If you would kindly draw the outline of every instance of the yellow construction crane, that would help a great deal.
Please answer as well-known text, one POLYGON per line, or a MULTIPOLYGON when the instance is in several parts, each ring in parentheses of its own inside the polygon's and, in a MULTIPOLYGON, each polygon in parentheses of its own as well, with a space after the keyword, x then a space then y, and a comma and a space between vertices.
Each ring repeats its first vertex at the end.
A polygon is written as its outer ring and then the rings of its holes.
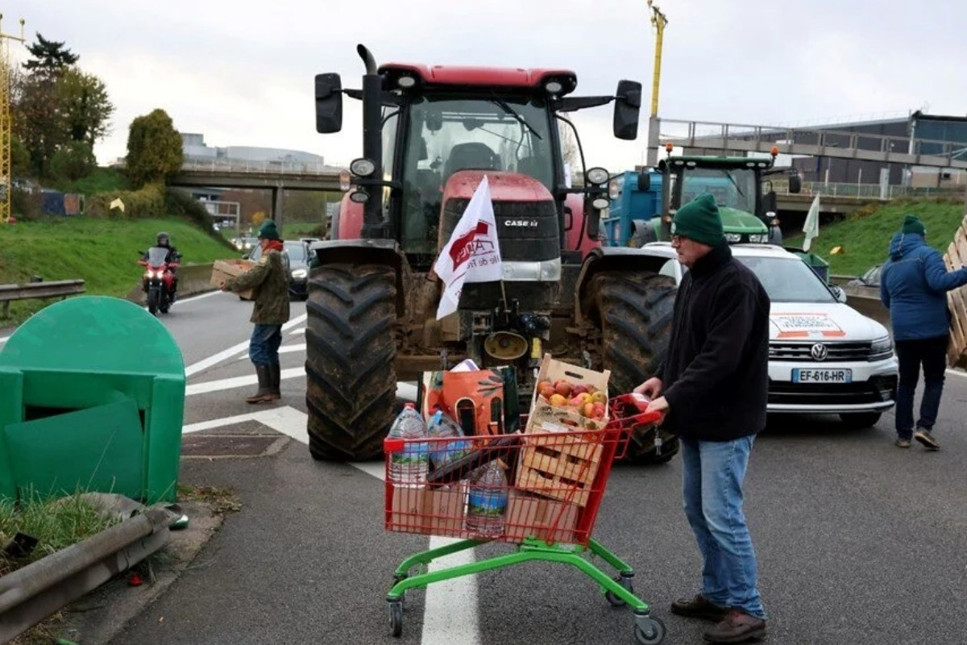
POLYGON ((660 78, 663 37, 664 29, 668 22, 667 18, 653 2, 653 0, 647 0, 647 4, 652 13, 651 22, 656 30, 655 52, 654 63, 652 95, 651 110, 651 117, 657 117, 658 113, 659 82, 660 78))
MULTIPOLYGON (((9 222, 11 214, 12 182, 12 166, 11 153, 12 123, 10 103, 11 86, 11 60, 9 54, 9 41, 26 42, 23 33, 25 21, 21 18, 19 22, 21 29, 20 37, 4 33, 0 27, 0 224, 9 222)), ((0 14, 0 25, 2 24, 2 14, 0 14)))

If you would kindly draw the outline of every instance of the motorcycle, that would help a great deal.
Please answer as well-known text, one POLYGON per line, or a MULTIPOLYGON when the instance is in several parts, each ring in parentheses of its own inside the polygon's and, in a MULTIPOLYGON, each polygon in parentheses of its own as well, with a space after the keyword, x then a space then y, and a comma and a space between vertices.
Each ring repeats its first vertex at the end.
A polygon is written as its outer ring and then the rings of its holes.
POLYGON ((177 280, 174 271, 178 266, 181 258, 180 254, 174 254, 168 263, 168 257, 169 249, 162 247, 150 247, 146 253, 141 252, 142 258, 138 263, 146 268, 142 278, 142 288, 146 295, 147 308, 152 315, 167 313, 175 299, 175 295, 177 280))

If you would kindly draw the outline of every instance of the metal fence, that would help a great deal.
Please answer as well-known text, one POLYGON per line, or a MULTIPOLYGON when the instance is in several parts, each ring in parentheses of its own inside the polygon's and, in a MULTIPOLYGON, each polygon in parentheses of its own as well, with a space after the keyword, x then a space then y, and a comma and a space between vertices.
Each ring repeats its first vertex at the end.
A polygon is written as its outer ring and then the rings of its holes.
POLYGON ((338 174, 343 168, 316 162, 280 161, 257 161, 241 159, 219 158, 185 158, 181 170, 189 171, 240 173, 318 175, 331 175, 338 174))

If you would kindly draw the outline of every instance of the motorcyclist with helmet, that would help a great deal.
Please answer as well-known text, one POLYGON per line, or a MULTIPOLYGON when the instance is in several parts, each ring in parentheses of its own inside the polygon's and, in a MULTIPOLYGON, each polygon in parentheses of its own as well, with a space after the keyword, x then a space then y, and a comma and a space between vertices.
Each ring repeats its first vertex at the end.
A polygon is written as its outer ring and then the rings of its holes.
POLYGON ((165 259, 166 264, 173 277, 172 290, 170 298, 174 303, 177 289, 177 281, 176 268, 170 264, 179 261, 181 257, 176 248, 171 244, 169 234, 165 232, 159 232, 156 237, 156 242, 155 246, 167 249, 168 252, 165 259))

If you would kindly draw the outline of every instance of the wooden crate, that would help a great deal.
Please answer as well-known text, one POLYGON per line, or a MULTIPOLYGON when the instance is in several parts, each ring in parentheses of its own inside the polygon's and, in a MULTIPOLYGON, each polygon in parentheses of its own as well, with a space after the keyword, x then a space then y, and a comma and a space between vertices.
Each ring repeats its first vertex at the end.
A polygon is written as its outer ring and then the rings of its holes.
MULTIPOLYGON (((951 315, 951 322, 948 349, 948 365, 953 366, 965 366, 967 362, 967 285, 947 292, 948 304, 951 315)), ((944 258, 948 270, 955 270, 967 266, 967 215, 956 232, 953 240, 949 246, 944 258)))
POLYGON ((567 433, 558 433, 554 436, 524 436, 517 473, 516 489, 533 492, 549 498, 565 501, 581 507, 586 506, 600 464, 603 445, 598 441, 589 441, 586 435, 569 437, 567 433))

